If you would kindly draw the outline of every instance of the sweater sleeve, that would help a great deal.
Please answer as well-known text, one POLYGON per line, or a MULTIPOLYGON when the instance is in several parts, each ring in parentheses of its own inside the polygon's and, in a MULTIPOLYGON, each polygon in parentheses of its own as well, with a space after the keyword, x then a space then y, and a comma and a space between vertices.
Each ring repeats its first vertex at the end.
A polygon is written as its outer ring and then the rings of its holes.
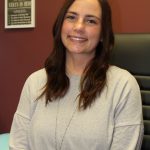
POLYGON ((10 133, 9 148, 11 150, 29 150, 27 134, 28 131, 31 118, 31 117, 33 113, 37 102, 35 97, 36 93, 35 87, 32 87, 36 85, 35 84, 34 85, 30 75, 30 77, 26 80, 26 81, 22 90, 19 103, 16 111, 14 115, 13 121, 12 124, 10 133))
POLYGON ((120 95, 120 100, 116 106, 115 111, 115 117, 114 115, 115 124, 112 142, 110 150, 140 150, 143 137, 143 130, 142 105, 141 96, 138 84, 133 76, 129 76, 128 80, 124 85, 124 86, 120 95))
POLYGON ((143 137, 143 126, 141 125, 125 125, 127 126, 116 127, 114 131, 113 142, 111 146, 110 150, 141 150, 141 146, 143 137))

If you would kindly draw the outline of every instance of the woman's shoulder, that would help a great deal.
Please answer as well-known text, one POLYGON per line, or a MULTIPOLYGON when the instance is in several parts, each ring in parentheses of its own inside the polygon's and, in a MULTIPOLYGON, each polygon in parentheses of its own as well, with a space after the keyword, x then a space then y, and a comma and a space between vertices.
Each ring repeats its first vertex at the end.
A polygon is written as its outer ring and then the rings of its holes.
POLYGON ((43 68, 41 69, 36 71, 29 75, 29 76, 26 81, 27 82, 30 84, 31 84, 38 85, 36 84, 40 85, 42 84, 42 85, 46 83, 47 77, 45 68, 43 68))
POLYGON ((46 72, 45 68, 41 68, 43 69, 40 69, 32 73, 29 77, 30 78, 45 78, 46 76, 46 72))
POLYGON ((133 84, 131 83, 136 84, 137 84, 137 82, 135 78, 128 70, 120 68, 121 67, 114 66, 110 66, 107 72, 107 78, 108 82, 122 84, 127 84, 125 83, 133 84))
POLYGON ((107 73, 109 76, 116 78, 121 78, 119 77, 127 79, 128 78, 134 78, 132 74, 127 70, 116 66, 110 66, 107 73))
MULTIPOLYGON (((134 95, 134 97, 138 97, 139 100, 140 98, 140 89, 138 84, 134 76, 128 71, 119 67, 115 66, 110 66, 107 72, 107 78, 106 87, 107 91, 109 91, 111 96, 114 95, 119 96, 117 97, 125 97, 130 95, 132 97, 132 95, 134 95)), ((121 101, 120 100, 119 98, 117 100, 117 98, 114 100, 115 102, 116 105, 117 103, 121 101)), ((120 99, 123 100, 123 98, 120 99)), ((132 98, 130 98, 132 99, 134 98, 132 98)))

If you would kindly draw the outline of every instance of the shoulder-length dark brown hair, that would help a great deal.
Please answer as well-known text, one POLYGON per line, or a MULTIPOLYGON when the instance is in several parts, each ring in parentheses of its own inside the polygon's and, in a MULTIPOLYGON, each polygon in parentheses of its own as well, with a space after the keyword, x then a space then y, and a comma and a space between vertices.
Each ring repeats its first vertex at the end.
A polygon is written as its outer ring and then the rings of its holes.
MULTIPOLYGON (((102 9, 102 31, 101 35, 102 41, 100 41, 96 48, 96 50, 95 57, 91 60, 87 66, 84 71, 84 75, 82 78, 80 88, 81 86, 81 91, 79 97, 79 109, 85 109, 93 103, 98 95, 100 95, 101 92, 106 82, 106 73, 109 66, 109 60, 110 50, 114 44, 114 35, 112 29, 111 14, 111 10, 109 5, 107 1, 105 0, 98 0, 102 9)), ((66 73, 66 49, 63 44, 61 38, 61 31, 64 18, 68 9, 72 4, 75 0, 66 0, 61 10, 60 11, 53 27, 53 31, 54 45, 53 50, 49 57, 46 59, 45 63, 45 67, 47 74, 47 82, 45 86, 45 88, 41 96, 46 94, 46 104, 47 104, 52 101, 62 97, 66 94, 69 88, 69 79, 66 73)))

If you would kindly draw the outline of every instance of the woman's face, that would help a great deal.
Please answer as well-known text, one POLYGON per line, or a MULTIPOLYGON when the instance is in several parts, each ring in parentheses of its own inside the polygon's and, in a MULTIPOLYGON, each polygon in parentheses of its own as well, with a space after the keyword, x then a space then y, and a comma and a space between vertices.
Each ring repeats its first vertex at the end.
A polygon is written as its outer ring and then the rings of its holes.
POLYGON ((68 10, 65 16, 64 21, 62 27, 61 34, 61 38, 63 43, 66 48, 67 52, 73 54, 86 54, 94 55, 95 53, 95 49, 100 40, 101 30, 101 21, 102 11, 99 3, 98 0, 75 0, 68 10))

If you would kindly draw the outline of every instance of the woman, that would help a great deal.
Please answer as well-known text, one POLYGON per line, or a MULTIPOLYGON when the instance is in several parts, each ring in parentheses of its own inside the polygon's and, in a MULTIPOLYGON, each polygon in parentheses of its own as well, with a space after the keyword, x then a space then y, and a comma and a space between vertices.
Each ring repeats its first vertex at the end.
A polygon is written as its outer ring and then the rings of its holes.
POLYGON ((143 131, 142 127, 142 109, 140 91, 137 83, 133 76, 127 71, 108 64, 110 50, 113 46, 114 42, 114 37, 111 22, 111 12, 107 1, 103 0, 67 0, 64 5, 59 14, 54 25, 53 31, 54 43, 54 48, 52 53, 45 62, 45 68, 34 73, 28 78, 24 86, 16 113, 15 113, 10 135, 10 150, 140 150, 143 131))

